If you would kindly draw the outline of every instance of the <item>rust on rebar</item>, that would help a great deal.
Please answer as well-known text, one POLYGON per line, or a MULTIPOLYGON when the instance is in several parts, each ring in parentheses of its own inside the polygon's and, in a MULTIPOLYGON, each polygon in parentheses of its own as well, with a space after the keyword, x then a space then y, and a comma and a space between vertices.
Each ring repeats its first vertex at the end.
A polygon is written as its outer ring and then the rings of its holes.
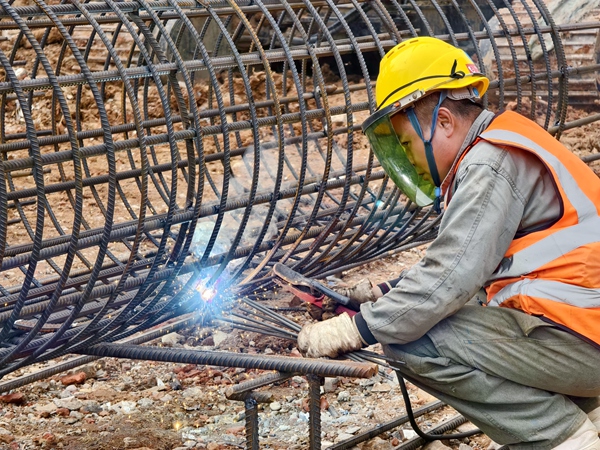
MULTIPOLYGON (((381 56, 401 40, 418 35, 435 35, 467 51, 492 81, 484 104, 495 111, 510 107, 531 118, 560 138, 564 131, 600 120, 599 114, 580 117, 566 114, 569 109, 598 103, 598 17, 578 10, 556 22, 541 2, 486 0, 474 2, 374 2, 363 0, 206 0, 145 0, 50 3, 40 0, 24 7, 0 0, 0 226, 0 377, 24 366, 71 353, 99 352, 100 344, 119 341, 194 310, 207 319, 234 308, 236 297, 258 299, 258 293, 273 287, 268 268, 280 261, 309 276, 329 275, 424 244, 435 237, 441 218, 428 209, 419 210, 395 189, 374 157, 361 131, 361 124, 375 109, 374 93, 381 56)), ((220 317, 257 332, 277 327, 237 316, 220 317)), ((282 320, 281 338, 293 338, 301 324, 282 320)), ((592 153, 581 158, 592 166, 598 157, 592 153)), ((266 359, 274 370, 283 370, 283 363, 266 359)), ((258 356, 242 363, 262 365, 258 356)), ((261 309, 263 317, 280 320, 261 309)))

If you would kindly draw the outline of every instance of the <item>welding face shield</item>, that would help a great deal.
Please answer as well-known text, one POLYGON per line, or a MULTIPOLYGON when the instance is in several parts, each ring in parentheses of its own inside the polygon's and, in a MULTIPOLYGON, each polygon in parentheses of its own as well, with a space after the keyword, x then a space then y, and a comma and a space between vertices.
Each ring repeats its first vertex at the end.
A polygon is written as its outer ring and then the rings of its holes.
POLYGON ((395 102, 371 115, 363 124, 362 129, 368 140, 375 155, 386 173, 399 189, 413 202, 420 207, 431 205, 436 198, 436 187, 431 181, 420 175, 410 160, 406 149, 401 143, 391 121, 392 116, 404 110, 408 104, 412 103, 423 95, 423 91, 416 91, 408 98, 395 102))

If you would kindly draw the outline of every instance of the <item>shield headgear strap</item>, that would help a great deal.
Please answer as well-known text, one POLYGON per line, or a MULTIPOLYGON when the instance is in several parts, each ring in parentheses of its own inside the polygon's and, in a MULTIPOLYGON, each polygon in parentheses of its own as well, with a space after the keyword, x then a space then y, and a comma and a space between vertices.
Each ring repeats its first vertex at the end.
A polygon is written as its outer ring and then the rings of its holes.
POLYGON ((425 139, 420 124, 413 107, 412 107, 407 110, 407 115, 412 125, 420 139, 424 142, 425 152, 426 157, 433 182, 436 187, 436 199, 434 202, 434 207, 437 203, 437 209, 439 209, 441 190, 440 188, 441 182, 435 159, 431 142, 435 133, 439 109, 442 103, 447 98, 447 91, 445 90, 440 91, 440 96, 438 102, 433 111, 431 125, 431 134, 429 139, 425 139))

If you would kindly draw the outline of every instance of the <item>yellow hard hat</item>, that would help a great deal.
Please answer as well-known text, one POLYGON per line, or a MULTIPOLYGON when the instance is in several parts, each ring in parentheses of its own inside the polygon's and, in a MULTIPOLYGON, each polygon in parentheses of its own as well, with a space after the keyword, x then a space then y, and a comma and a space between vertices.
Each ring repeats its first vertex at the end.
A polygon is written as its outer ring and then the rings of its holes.
MULTIPOLYGON (((476 89, 479 97, 483 96, 489 85, 489 81, 479 70, 473 61, 464 51, 436 38, 430 37, 417 37, 402 42, 393 48, 385 55, 380 64, 380 71, 377 79, 376 90, 377 110, 382 109, 416 91, 420 91, 421 97, 437 90, 450 90, 471 87, 476 89)), ((403 104, 404 109, 412 102, 403 104)))

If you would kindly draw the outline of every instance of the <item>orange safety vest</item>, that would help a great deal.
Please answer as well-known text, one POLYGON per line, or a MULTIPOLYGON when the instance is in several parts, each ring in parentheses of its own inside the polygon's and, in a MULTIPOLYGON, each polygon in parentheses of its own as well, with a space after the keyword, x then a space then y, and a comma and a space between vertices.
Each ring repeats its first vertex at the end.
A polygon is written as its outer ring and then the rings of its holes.
POLYGON ((488 305, 518 309, 532 315, 542 317, 600 345, 600 180, 588 166, 538 125, 517 113, 508 111, 496 117, 488 127, 471 146, 482 140, 510 151, 515 148, 531 152, 543 162, 554 179, 563 207, 563 213, 559 220, 547 229, 533 232, 512 241, 503 259, 486 286, 488 305))

